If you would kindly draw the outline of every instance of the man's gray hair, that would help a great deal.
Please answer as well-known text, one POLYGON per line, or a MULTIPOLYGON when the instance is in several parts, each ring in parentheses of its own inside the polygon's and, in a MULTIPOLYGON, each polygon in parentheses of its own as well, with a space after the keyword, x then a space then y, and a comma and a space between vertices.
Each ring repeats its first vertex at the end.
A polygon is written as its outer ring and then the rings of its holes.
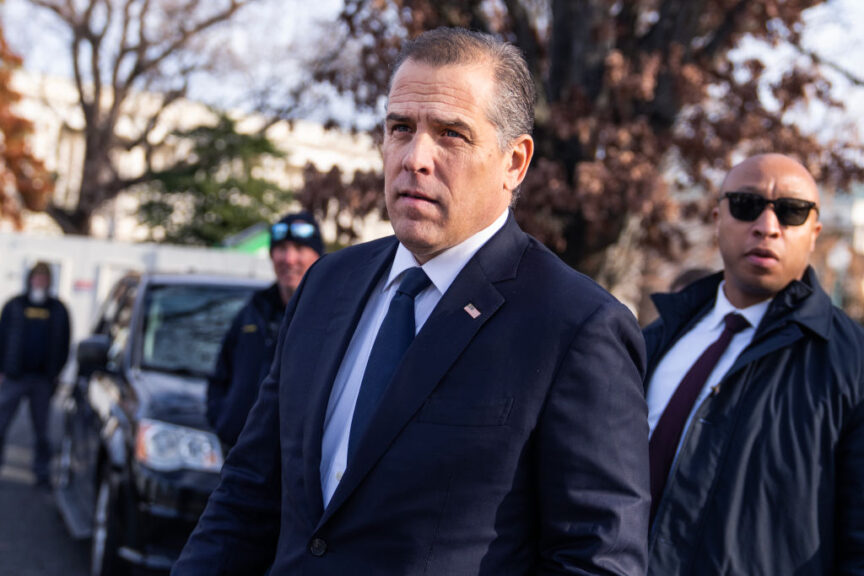
POLYGON ((532 133, 534 122, 535 86, 522 52, 516 47, 491 35, 460 28, 441 27, 423 33, 403 46, 394 64, 390 82, 403 63, 408 60, 433 66, 462 65, 487 62, 494 66, 496 100, 486 103, 488 119, 497 129, 499 147, 504 150, 511 141, 520 135, 532 133))

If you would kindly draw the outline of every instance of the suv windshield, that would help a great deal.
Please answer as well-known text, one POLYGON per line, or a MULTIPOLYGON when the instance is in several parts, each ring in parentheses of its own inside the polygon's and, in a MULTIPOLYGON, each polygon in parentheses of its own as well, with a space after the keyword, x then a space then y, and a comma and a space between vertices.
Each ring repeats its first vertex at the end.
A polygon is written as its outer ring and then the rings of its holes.
POLYGON ((187 375, 209 376, 214 368, 223 337, 235 316, 252 294, 253 288, 238 286, 191 285, 157 285, 149 287, 144 304, 145 308, 143 332, 141 343, 141 368, 187 375))

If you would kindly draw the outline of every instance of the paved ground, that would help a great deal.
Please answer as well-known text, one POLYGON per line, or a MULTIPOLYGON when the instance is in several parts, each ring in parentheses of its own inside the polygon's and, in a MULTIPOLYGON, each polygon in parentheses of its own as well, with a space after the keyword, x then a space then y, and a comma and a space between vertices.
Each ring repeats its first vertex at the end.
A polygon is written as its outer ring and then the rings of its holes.
MULTIPOLYGON (((38 490, 32 486, 33 477, 30 471, 32 448, 27 405, 23 403, 8 435, 5 464, 0 471, 0 576, 86 576, 88 572, 89 553, 88 542, 76 542, 70 538, 56 509, 50 492, 38 490)), ((57 432, 55 419, 55 426, 52 432, 57 432)))

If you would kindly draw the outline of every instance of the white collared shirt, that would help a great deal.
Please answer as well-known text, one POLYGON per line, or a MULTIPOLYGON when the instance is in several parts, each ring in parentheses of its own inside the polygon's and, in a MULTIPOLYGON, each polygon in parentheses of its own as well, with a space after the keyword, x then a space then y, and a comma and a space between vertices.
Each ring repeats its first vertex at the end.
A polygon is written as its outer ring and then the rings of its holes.
POLYGON ((719 338, 724 328, 724 317, 731 312, 737 312, 748 320, 750 326, 734 335, 729 345, 715 366, 694 404, 681 435, 682 441, 685 436, 695 412, 711 391, 722 379, 740 354, 752 340, 758 326, 769 307, 770 299, 743 309, 737 309, 727 299, 724 292, 725 281, 718 286, 715 304, 712 310, 674 344, 659 363, 651 378, 647 396, 649 429, 652 434, 662 414, 675 391, 690 368, 707 348, 719 338))
MULTIPOLYGON (((343 358, 332 388, 325 417, 320 470, 324 507, 328 505, 346 469, 348 445, 352 419, 363 376, 375 338, 405 271, 419 265, 413 255, 400 243, 398 247, 388 274, 383 276, 370 295, 351 341, 343 358)), ((422 267, 432 284, 415 297, 415 334, 419 332, 444 294, 470 259, 506 222, 510 210, 506 209, 491 225, 425 263, 422 267)))

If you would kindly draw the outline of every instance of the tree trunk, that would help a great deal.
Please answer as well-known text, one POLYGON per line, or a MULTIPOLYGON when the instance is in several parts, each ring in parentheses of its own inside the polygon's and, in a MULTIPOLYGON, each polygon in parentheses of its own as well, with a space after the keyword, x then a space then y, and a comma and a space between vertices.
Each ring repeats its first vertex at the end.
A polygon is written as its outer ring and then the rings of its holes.
POLYGON ((90 228, 91 214, 78 209, 70 210, 65 210, 54 205, 50 205, 46 210, 47 213, 61 229, 65 235, 73 235, 90 236, 90 228))
POLYGON ((571 0, 552 0, 552 29, 549 47, 548 95, 550 103, 572 101, 580 97, 593 101, 602 89, 605 58, 611 46, 612 36, 607 29, 609 20, 604 14, 607 9, 605 0, 594 0, 575 2, 571 0))

